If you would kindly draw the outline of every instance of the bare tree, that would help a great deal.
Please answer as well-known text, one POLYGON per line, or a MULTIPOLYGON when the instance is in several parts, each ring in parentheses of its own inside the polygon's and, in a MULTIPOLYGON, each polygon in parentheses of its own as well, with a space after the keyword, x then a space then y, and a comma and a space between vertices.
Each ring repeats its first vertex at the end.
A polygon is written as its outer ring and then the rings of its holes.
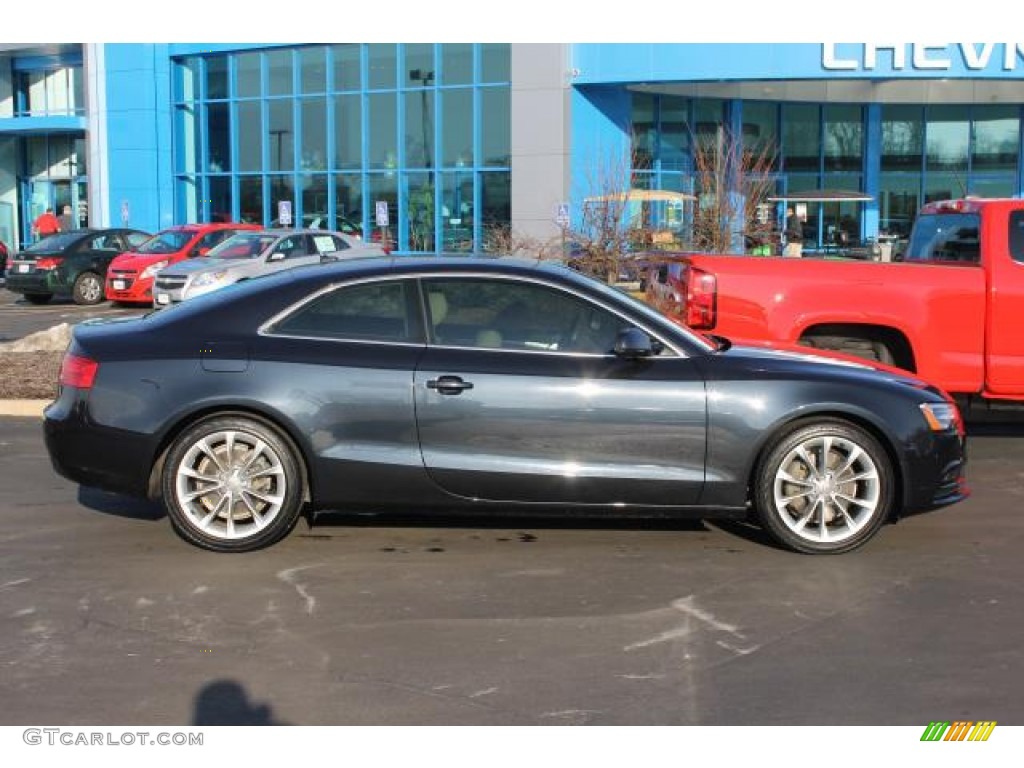
POLYGON ((698 201, 692 228, 692 247, 698 251, 724 253, 742 251, 744 238, 755 240, 770 237, 771 222, 763 222, 758 215, 758 209, 774 191, 775 181, 773 176, 776 151, 773 145, 747 146, 725 126, 719 126, 714 135, 693 136, 695 185, 698 201))

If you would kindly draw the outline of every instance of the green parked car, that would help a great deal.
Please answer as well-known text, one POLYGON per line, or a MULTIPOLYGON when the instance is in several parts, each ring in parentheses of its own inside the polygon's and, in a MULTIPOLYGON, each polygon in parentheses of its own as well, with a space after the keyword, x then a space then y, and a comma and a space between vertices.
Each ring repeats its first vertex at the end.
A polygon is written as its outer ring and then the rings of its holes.
POLYGON ((115 257, 123 252, 134 250, 152 236, 148 233, 130 229, 83 229, 53 235, 37 242, 7 260, 6 289, 21 294, 32 304, 44 304, 54 296, 69 296, 78 304, 88 305, 100 303, 104 298, 104 283, 108 266, 115 257))

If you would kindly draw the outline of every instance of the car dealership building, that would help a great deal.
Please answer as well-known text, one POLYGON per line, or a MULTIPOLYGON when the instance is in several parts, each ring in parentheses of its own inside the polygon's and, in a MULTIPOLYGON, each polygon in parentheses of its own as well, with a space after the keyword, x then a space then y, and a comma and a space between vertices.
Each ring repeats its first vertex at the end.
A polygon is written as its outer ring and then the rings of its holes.
POLYGON ((1024 188, 1021 163, 1024 45, 1013 43, 952 43, 944 45, 786 44, 217 44, 158 44, 0 45, 0 239, 18 245, 30 239, 31 221, 47 207, 70 205, 80 226, 128 225, 152 231, 177 223, 215 220, 290 221, 332 228, 375 228, 385 202, 389 232, 402 252, 482 251, 493 226, 509 226, 516 235, 544 238, 557 236, 560 205, 579 218, 584 198, 608 191, 610 169, 621 169, 625 186, 692 194, 701 205, 692 149, 702 137, 728 135, 772 154, 772 189, 782 199, 798 199, 812 190, 844 190, 864 198, 806 203, 807 231, 823 246, 841 223, 858 239, 905 233, 919 206, 930 200, 967 195, 1016 197, 1024 188))

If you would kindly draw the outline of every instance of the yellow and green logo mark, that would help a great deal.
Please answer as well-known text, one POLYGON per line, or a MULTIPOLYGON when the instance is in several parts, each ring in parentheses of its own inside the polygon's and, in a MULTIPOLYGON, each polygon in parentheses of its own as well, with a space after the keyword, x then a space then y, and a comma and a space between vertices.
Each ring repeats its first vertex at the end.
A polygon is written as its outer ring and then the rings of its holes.
POLYGON ((944 721, 932 721, 926 728, 920 740, 925 741, 987 741, 997 724, 995 721, 980 721, 976 723, 969 721, 958 721, 954 722, 944 721))

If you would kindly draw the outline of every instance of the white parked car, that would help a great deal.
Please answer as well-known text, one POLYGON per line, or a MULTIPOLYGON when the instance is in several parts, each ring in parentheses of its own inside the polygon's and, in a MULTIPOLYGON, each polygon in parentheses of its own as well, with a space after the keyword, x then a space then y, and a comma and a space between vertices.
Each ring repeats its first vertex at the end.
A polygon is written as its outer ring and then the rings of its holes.
POLYGON ((158 273, 153 291, 153 306, 158 309, 196 297, 244 280, 294 267, 344 259, 386 255, 380 245, 366 242, 343 233, 320 230, 275 229, 271 230, 239 232, 211 250, 206 257, 180 262, 158 273))

